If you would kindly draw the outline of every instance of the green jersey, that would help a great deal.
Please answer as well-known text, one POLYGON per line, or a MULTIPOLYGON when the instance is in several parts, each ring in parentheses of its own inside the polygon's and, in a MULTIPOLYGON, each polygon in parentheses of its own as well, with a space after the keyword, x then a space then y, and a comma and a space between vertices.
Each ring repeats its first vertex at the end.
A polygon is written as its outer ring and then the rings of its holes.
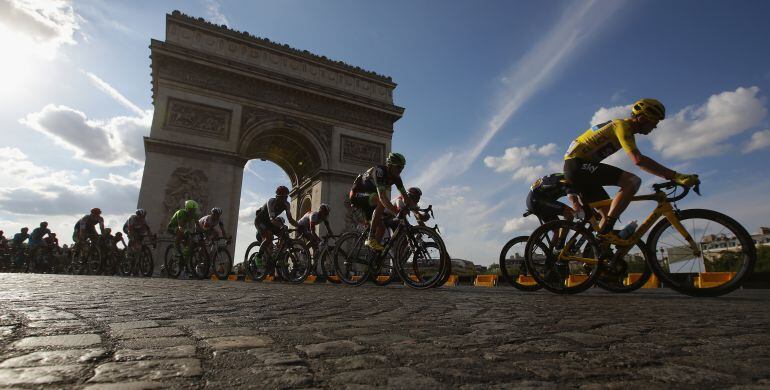
POLYGON ((196 224, 197 218, 197 214, 193 211, 188 211, 185 209, 180 209, 174 213, 169 223, 168 228, 169 231, 176 231, 177 227, 181 227, 187 231, 194 231, 196 224))

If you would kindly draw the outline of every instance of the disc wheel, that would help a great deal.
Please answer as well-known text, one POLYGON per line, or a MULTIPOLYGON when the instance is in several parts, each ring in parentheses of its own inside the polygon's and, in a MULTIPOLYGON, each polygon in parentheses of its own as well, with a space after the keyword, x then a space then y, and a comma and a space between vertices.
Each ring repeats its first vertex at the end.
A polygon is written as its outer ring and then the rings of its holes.
POLYGON ((743 280, 752 273, 756 260, 756 249, 752 238, 738 222, 728 216, 711 210, 693 209, 677 212, 681 225, 692 238, 696 248, 692 248, 689 242, 667 219, 662 219, 651 231, 648 238, 648 249, 655 254, 655 260, 650 262, 651 268, 664 285, 684 294, 695 296, 719 296, 730 292, 740 287, 743 280))
POLYGON ((593 286, 599 269, 599 249, 598 244, 592 233, 583 227, 575 225, 566 221, 560 220, 550 222, 542 225, 533 231, 527 242, 524 253, 527 269, 538 283, 551 292, 562 294, 573 294, 581 292, 593 286), (587 258, 588 261, 566 260, 559 259, 561 255, 587 258))
POLYGON ((529 237, 527 236, 519 236, 508 241, 502 248, 499 259, 500 270, 502 278, 512 286, 519 290, 526 291, 536 291, 543 287, 535 281, 530 274, 527 267, 524 254, 525 247, 529 237))

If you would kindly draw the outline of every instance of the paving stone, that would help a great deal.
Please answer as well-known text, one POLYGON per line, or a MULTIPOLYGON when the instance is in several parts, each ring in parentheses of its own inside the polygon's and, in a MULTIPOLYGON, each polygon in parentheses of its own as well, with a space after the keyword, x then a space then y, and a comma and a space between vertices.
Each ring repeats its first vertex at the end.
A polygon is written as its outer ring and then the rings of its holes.
POLYGON ((91 362, 107 356, 107 351, 98 347, 97 349, 77 349, 67 350, 39 351, 11 358, 0 363, 0 367, 5 368, 48 366, 82 364, 91 362))
POLYGON ((186 334, 183 330, 175 327, 157 327, 153 328, 147 328, 125 329, 114 330, 110 333, 113 337, 121 339, 148 338, 178 336, 186 334))
POLYGON ((119 342, 119 346, 126 349, 149 349, 196 344, 193 339, 186 337, 159 337, 157 338, 129 339, 122 340, 119 342))
POLYGON ((332 366, 338 371, 348 371, 352 370, 373 368, 386 367, 389 363, 386 356, 375 354, 366 354, 360 355, 348 356, 340 358, 324 360, 324 363, 332 366))
POLYGON ((7 337, 5 336, 10 336, 13 332, 15 328, 14 326, 0 326, 0 338, 7 337))
POLYGON ((155 349, 141 349, 137 350, 131 349, 125 349, 117 350, 114 355, 114 359, 119 361, 132 360, 138 360, 183 357, 193 357, 196 353, 196 347, 193 345, 181 345, 155 349))
POLYGON ((338 374, 332 378, 332 384, 339 386, 343 386, 348 388, 352 385, 357 385, 394 388, 435 388, 439 387, 439 382, 432 378, 421 374, 414 370, 409 368, 387 369, 389 368, 378 368, 345 372, 338 374))
POLYGON ((217 350, 240 349, 247 349, 267 346, 273 343, 272 339, 266 336, 229 336, 225 337, 217 337, 204 340, 205 343, 211 348, 217 350))
POLYGON ((144 390, 165 388, 169 388, 173 387, 166 383, 153 382, 147 381, 137 381, 133 382, 109 383, 92 384, 85 387, 84 390, 144 390))
POLYGON ((37 321, 29 322, 26 326, 33 328, 79 328, 88 326, 88 324, 81 320, 60 320, 58 321, 37 321))
POLYGON ((27 385, 49 385, 72 380, 78 378, 86 367, 77 365, 64 365, 60 366, 33 367, 19 368, 4 368, 0 369, 0 386, 27 385))
POLYGON ((309 356, 309 357, 332 356, 336 356, 359 352, 365 350, 366 348, 354 342, 346 340, 342 340, 338 341, 333 341, 315 344, 301 345, 295 347, 309 356))
POLYGON ((96 334, 80 334, 78 335, 41 336, 39 337, 28 337, 16 342, 14 345, 15 348, 24 349, 29 349, 45 347, 82 347, 89 346, 101 343, 101 337, 96 334))
POLYGON ((133 321, 127 322, 113 323, 109 324, 110 329, 114 331, 120 330, 135 329, 146 328, 150 328, 159 326, 158 322, 151 320, 144 320, 140 321, 133 321))
POLYGON ((94 376, 88 382, 117 382, 134 380, 139 381, 155 381, 165 379, 181 377, 190 377, 201 376, 202 370, 200 360, 189 358, 185 359, 151 360, 145 360, 125 362, 107 363, 96 367, 94 376))
POLYGON ((230 336, 249 336, 258 333, 255 329, 246 327, 232 327, 211 326, 192 329, 192 334, 198 338, 210 338, 230 336))
POLYGON ((287 365, 302 365, 306 363, 301 357, 294 353, 284 352, 277 352, 264 348, 259 348, 255 349, 251 349, 246 352, 250 355, 254 356, 262 362, 262 364, 270 366, 287 365))

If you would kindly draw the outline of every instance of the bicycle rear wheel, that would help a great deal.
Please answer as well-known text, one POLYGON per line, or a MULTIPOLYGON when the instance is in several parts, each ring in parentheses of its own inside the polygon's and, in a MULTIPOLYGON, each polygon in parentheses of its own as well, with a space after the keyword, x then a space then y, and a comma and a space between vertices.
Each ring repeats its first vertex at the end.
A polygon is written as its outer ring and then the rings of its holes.
POLYGON ((417 226, 411 228, 407 234, 400 237, 398 242, 394 244, 396 261, 395 268, 399 276, 407 286, 417 289, 424 289, 436 286, 441 280, 450 261, 444 249, 443 242, 438 234, 433 229, 417 226))
POLYGON ((337 241, 337 245, 334 252, 333 261, 335 272, 342 283, 353 286, 358 286, 366 282, 369 277, 370 267, 369 263, 371 254, 369 248, 364 245, 368 232, 365 231, 359 234, 352 233, 341 236, 337 241))
POLYGON ((543 287, 535 281, 530 274, 526 265, 524 253, 527 241, 529 236, 519 236, 508 241, 504 246, 501 251, 499 259, 500 270, 502 278, 515 288, 524 291, 536 291, 543 287))
POLYGON ((753 240, 747 231, 736 221, 730 217, 712 210, 692 209, 678 212, 678 219, 694 242, 696 248, 692 248, 688 241, 667 219, 663 219, 654 226, 648 238, 648 246, 651 253, 655 253, 654 261, 649 262, 652 270, 660 279, 663 285, 681 293, 694 296, 719 296, 730 292, 740 287, 743 280, 752 273, 756 260, 756 250, 753 240))
POLYGON ((339 284, 341 283, 340 279, 336 276, 336 272, 334 268, 333 259, 333 250, 325 247, 319 255, 319 259, 318 261, 321 269, 322 275, 318 275, 324 277, 328 281, 335 284, 339 284))
POLYGON ((525 249, 525 259, 527 267, 533 278, 541 285, 549 291, 560 294, 574 294, 584 291, 594 285, 599 268, 599 246, 591 232, 584 228, 562 220, 550 222, 542 225, 533 231, 528 240, 525 249), (587 261, 567 260, 559 259, 560 255, 579 257, 584 257, 587 261))

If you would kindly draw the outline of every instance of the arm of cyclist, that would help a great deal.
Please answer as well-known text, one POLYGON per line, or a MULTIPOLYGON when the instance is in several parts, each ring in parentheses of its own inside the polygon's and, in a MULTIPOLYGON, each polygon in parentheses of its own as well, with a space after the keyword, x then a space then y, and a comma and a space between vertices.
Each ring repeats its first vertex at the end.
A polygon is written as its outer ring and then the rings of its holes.
POLYGON ((646 172, 668 180, 673 180, 679 184, 687 187, 691 187, 699 183, 698 175, 692 174, 687 174, 679 173, 666 167, 652 159, 646 156, 642 155, 638 148, 627 152, 633 163, 646 172))
POLYGON ((323 222, 325 226, 327 234, 327 235, 334 236, 334 234, 332 230, 328 221, 329 220, 324 220, 323 222))

